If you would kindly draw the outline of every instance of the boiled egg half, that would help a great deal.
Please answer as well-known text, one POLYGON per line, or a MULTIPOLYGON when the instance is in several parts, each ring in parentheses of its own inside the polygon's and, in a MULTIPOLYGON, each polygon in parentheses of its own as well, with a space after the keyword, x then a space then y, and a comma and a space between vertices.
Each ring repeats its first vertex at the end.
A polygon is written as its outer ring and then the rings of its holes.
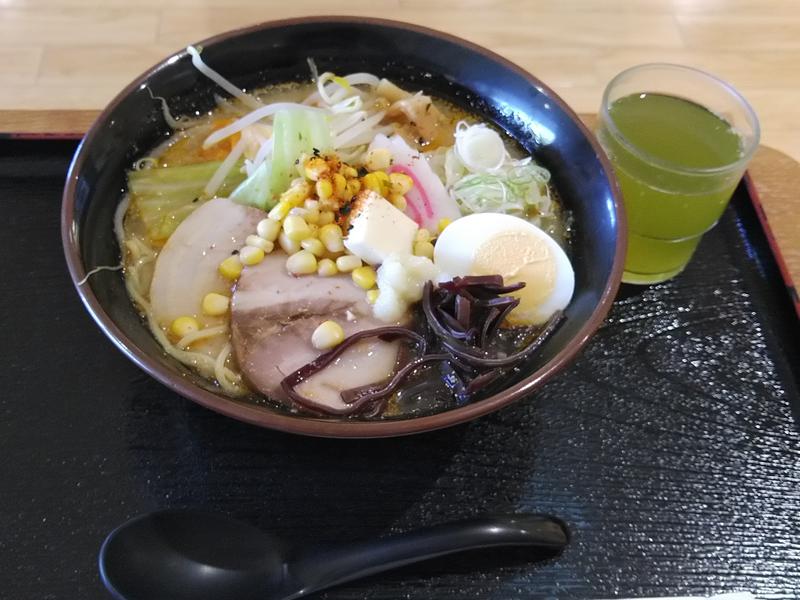
POLYGON ((511 295, 520 299, 520 304, 508 315, 507 322, 511 325, 535 325, 545 323, 556 311, 563 310, 570 303, 574 290, 574 271, 564 251, 549 235, 533 224, 519 217, 495 213, 475 213, 456 220, 447 226, 436 241, 434 253, 434 263, 448 278, 471 275, 501 275, 506 285, 524 281, 525 287, 511 295))

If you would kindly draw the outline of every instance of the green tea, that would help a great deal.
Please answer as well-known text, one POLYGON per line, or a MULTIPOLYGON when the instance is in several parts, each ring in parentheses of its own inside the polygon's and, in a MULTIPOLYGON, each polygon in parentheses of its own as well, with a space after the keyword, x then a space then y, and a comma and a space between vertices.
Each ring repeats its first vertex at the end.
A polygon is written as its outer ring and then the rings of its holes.
POLYGON ((600 139, 611 158, 623 193, 629 229, 629 245, 624 281, 646 283, 664 280, 680 272, 691 257, 703 233, 713 227, 723 211, 741 174, 740 170, 730 169, 742 156, 742 139, 727 121, 695 103, 675 97, 658 94, 638 93, 615 100, 609 108, 609 117, 617 131, 612 131, 607 123, 601 124, 600 139))

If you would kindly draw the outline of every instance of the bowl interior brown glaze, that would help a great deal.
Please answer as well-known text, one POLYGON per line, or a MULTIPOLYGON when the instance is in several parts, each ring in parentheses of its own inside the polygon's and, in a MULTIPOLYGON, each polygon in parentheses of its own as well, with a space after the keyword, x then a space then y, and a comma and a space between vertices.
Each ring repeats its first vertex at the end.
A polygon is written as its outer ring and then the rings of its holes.
POLYGON ((551 171, 554 184, 575 221, 570 252, 576 275, 576 292, 566 312, 567 321, 518 374, 507 379, 503 390, 466 406, 412 418, 367 421, 315 418, 291 413, 285 409, 227 398, 202 377, 165 355, 128 299, 121 273, 104 271, 92 276, 87 284, 77 285, 91 267, 119 263, 119 249, 112 230, 113 214, 125 188, 125 170, 142 154, 170 133, 158 104, 148 92, 166 98, 174 115, 208 111, 220 90, 193 67, 186 52, 175 54, 137 78, 112 101, 85 136, 70 167, 63 198, 62 231, 64 248, 71 276, 87 309, 106 335, 136 364, 176 392, 220 413, 257 425, 301 434, 337 437, 388 437, 426 431, 467 421, 525 397, 572 360, 606 316, 621 279, 626 235, 619 193, 607 160, 592 136, 559 97, 531 75, 493 53, 452 36, 411 25, 382 20, 347 17, 326 17, 272 22, 224 34, 201 42, 204 61, 243 88, 310 78, 306 59, 313 56, 320 69, 340 72, 367 71, 392 78, 411 89, 421 89, 451 101, 498 124, 551 171))

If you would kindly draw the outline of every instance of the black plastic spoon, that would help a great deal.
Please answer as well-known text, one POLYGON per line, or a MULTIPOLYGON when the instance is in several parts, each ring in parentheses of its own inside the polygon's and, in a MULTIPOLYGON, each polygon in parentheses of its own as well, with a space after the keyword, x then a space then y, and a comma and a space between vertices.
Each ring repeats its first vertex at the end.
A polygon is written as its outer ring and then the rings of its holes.
POLYGON ((291 552, 284 542, 249 525, 221 515, 190 510, 166 510, 132 519, 109 534, 100 549, 99 563, 102 580, 116 598, 124 600, 218 600, 224 598, 243 600, 287 600, 301 597, 338 584, 430 558, 466 550, 504 546, 531 546, 555 555, 567 545, 568 535, 563 523, 554 518, 537 514, 487 517, 434 526, 373 541, 350 544, 298 554, 291 552))

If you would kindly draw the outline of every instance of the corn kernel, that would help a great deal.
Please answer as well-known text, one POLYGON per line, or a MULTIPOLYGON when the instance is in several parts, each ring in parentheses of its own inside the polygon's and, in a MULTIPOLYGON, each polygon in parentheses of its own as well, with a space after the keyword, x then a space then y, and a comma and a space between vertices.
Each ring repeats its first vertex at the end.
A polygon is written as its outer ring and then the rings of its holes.
POLYGON ((245 241, 245 245, 252 247, 259 248, 265 252, 263 253, 270 253, 274 248, 274 243, 261 237, 257 235, 248 235, 245 241))
POLYGON ((202 301, 202 310, 204 314, 211 316, 220 316, 226 313, 228 310, 230 302, 230 298, 224 295, 212 292, 205 295, 202 301))
POLYGON ((289 210, 288 216, 298 216, 305 220, 308 214, 309 214, 307 210, 303 207, 295 207, 289 210))
POLYGON ((318 233, 320 228, 318 224, 314 223, 308 223, 309 233, 310 231, 309 238, 313 238, 318 237, 318 233))
POLYGON ((306 222, 302 217, 295 215, 288 215, 283 222, 283 231, 289 239, 299 242, 304 239, 310 236, 310 231, 306 222))
POLYGON ((325 277, 329 277, 338 274, 338 270, 334 261, 329 258, 322 258, 318 263, 318 270, 317 268, 318 275, 325 277))
POLYGON ((324 322, 317 327, 312 334, 311 342, 314 347, 319 350, 326 350, 334 347, 338 345, 344 340, 345 336, 343 328, 339 324, 334 321, 329 320, 324 322))
POLYGON ((176 318, 170 325, 170 332, 177 337, 181 338, 200 329, 200 325, 196 319, 188 316, 176 318))
POLYGON ((424 228, 417 229, 415 236, 415 242, 429 242, 432 238, 430 231, 424 228))
POLYGON ((391 173, 389 176, 389 180, 391 192, 400 195, 404 195, 410 191, 413 186, 413 180, 409 175, 402 173, 391 173))
POLYGON ((330 199, 333 195, 333 185, 329 179, 321 179, 316 182, 315 188, 317 195, 320 200, 326 200, 330 199))
POLYGON ((288 272, 293 275, 304 275, 314 273, 317 271, 317 261, 315 256, 310 252, 306 250, 301 250, 289 256, 286 262, 286 267, 288 272))
POLYGON ((352 178, 356 178, 358 175, 358 171, 353 167, 349 165, 345 165, 343 164, 340 170, 341 174, 348 178, 348 179, 352 178))
POLYGON ((362 260, 356 256, 352 255, 345 255, 337 258, 336 261, 336 266, 340 272, 349 272, 354 270, 362 266, 362 260))
POLYGON ((427 241, 422 242, 415 242, 413 247, 414 255, 419 256, 426 257, 432 260, 434 253, 434 247, 432 243, 427 241))
POLYGON ((339 204, 335 198, 331 197, 331 198, 324 200, 320 200, 320 210, 323 211, 329 210, 334 211, 338 210, 339 204))
POLYGON ((329 172, 329 166, 325 160, 321 157, 313 156, 305 161, 304 166, 304 171, 306 178, 312 181, 317 181, 325 174, 329 172))
POLYGON ((298 207, 302 205, 305 199, 307 199, 313 189, 309 181, 302 180, 295 180, 285 192, 280 197, 280 201, 286 202, 293 207, 298 207))
POLYGON ((313 254, 318 257, 322 256, 325 252, 325 248, 321 241, 316 238, 311 237, 301 241, 300 244, 303 249, 307 250, 313 254))
POLYGON ((407 208, 407 203, 406 198, 402 195, 394 194, 390 194, 388 198, 393 205, 399 210, 403 211, 407 208))
POLYGON ((258 235, 262 238, 269 241, 274 242, 277 238, 280 232, 281 224, 279 220, 268 218, 260 220, 256 229, 258 235))
POLYGON ((385 171, 391 166, 392 158, 391 152, 385 148, 378 148, 367 152, 365 156, 364 165, 370 171, 385 171))
POLYGON ((363 177, 362 177, 361 181, 364 188, 380 193, 381 189, 380 180, 371 173, 369 173, 363 177))
POLYGON ((334 222, 335 218, 333 211, 326 210, 320 212, 319 217, 318 225, 321 227, 329 224, 334 222))
POLYGON ((380 289, 369 289, 366 294, 366 299, 369 304, 374 304, 377 300, 380 293, 380 289))
POLYGON ((317 224, 319 221, 319 202, 315 200, 309 200, 304 201, 304 208, 306 212, 305 217, 306 222, 310 224, 317 224))
POLYGON ((331 154, 326 157, 326 161, 328 165, 331 172, 336 172, 340 170, 342 165, 342 161, 338 157, 336 154, 331 154))
POLYGON ((352 271, 351 276, 354 283, 365 290, 369 290, 374 287, 377 279, 377 275, 374 269, 369 266, 363 266, 356 268, 352 271))
POLYGON ((281 221, 287 216, 289 212, 293 207, 290 202, 285 200, 281 200, 268 212, 268 217, 277 221, 281 221))
POLYGON ((347 181, 345 177, 340 173, 335 173, 332 178, 333 190, 334 195, 341 198, 345 195, 347 186, 347 181))
POLYGON ((241 274, 243 267, 243 265, 238 255, 232 255, 221 262, 218 269, 220 274, 224 277, 230 280, 236 280, 241 274))
POLYGON ((279 203, 284 203, 288 205, 290 209, 293 208, 302 206, 304 200, 308 197, 308 193, 290 190, 282 194, 279 199, 279 203))
POLYGON ((438 231, 439 233, 443 232, 446 227, 449 226, 452 221, 451 219, 447 218, 441 218, 438 222, 438 231))
POLYGON ((385 197, 388 193, 389 189, 389 179, 387 174, 383 171, 373 171, 375 172, 368 173, 361 179, 363 188, 369 189, 385 197))
POLYGON ((243 265, 250 266, 256 265, 263 261, 265 254, 263 249, 251 246, 245 246, 240 250, 239 257, 240 260, 243 265))
POLYGON ((347 181, 344 197, 348 199, 357 194, 361 189, 361 182, 357 179, 351 179, 347 181))
POLYGON ((285 232, 281 232, 278 238, 278 242, 279 246, 283 249, 286 254, 290 255, 295 253, 301 250, 300 242, 291 239, 287 236, 285 232))
POLYGON ((341 228, 336 223, 331 223, 325 225, 320 228, 318 236, 327 250, 332 253, 335 253, 344 251, 341 228))

